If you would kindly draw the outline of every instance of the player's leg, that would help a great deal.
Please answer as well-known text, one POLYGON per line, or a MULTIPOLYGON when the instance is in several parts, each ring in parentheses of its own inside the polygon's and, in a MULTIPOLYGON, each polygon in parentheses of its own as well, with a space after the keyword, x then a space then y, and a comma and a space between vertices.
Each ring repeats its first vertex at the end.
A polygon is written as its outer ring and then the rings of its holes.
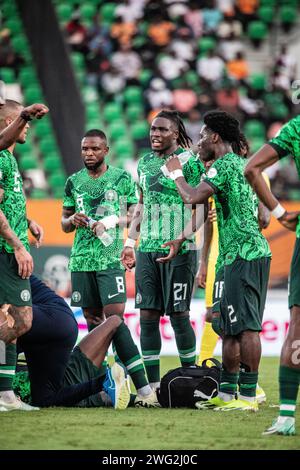
POLYGON ((158 264, 155 259, 162 254, 148 253, 138 252, 137 253, 135 278, 136 288, 136 299, 135 306, 140 309, 140 316, 141 338, 140 338, 142 353, 148 379, 151 386, 154 390, 159 387, 160 381, 160 362, 159 360, 161 348, 161 338, 159 326, 161 316, 164 312, 162 287, 161 286, 161 276, 158 264))
POLYGON ((175 338, 180 360, 182 366, 187 366, 194 365, 196 360, 196 340, 195 333, 190 321, 189 312, 195 278, 197 261, 197 252, 192 250, 185 254, 177 256, 169 263, 162 265, 162 269, 163 289, 167 314, 170 315, 170 321, 175 334, 175 338))
POLYGON ((200 350, 198 362, 198 365, 201 365, 204 360, 213 357, 214 351, 218 340, 218 336, 213 329, 212 324, 212 308, 214 303, 217 299, 214 300, 215 269, 215 267, 217 256, 210 257, 208 263, 206 283, 205 292, 205 300, 206 310, 205 321, 202 335, 200 345, 200 350))
POLYGON ((23 334, 31 328, 32 320, 31 295, 30 284, 28 279, 22 279, 18 274, 18 267, 13 254, 5 254, 1 253, 1 265, 0 272, 1 276, 0 297, 0 305, 9 303, 10 307, 1 313, 0 318, 0 341, 2 341, 2 356, 0 359, 0 400, 2 408, 7 410, 14 409, 21 409, 21 403, 17 400, 12 388, 12 384, 15 373, 17 355, 16 354, 16 338, 23 334))
POLYGON ((291 266, 289 290, 290 325, 281 352, 279 372, 279 382, 280 410, 279 417, 273 423, 271 427, 266 430, 264 434, 279 434, 288 435, 295 434, 295 417, 297 397, 300 381, 300 361, 299 357, 300 343, 300 239, 297 237, 291 266))
POLYGON ((71 275, 72 288, 71 305, 74 307, 81 307, 87 323, 88 331, 90 331, 97 326, 102 323, 105 319, 103 312, 101 300, 98 292, 98 288, 96 276, 96 272, 72 272, 71 275))

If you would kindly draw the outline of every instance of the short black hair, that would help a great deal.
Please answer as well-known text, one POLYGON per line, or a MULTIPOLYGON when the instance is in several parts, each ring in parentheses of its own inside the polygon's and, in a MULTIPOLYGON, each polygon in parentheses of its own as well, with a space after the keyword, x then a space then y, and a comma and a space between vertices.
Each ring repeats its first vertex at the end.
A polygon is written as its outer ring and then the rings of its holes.
POLYGON ((88 137, 98 137, 106 141, 107 141, 107 138, 105 134, 102 130, 94 129, 90 129, 92 130, 88 130, 83 137, 83 138, 88 137))
POLYGON ((239 144, 240 138, 240 128, 239 121, 230 114, 224 111, 220 110, 214 110, 208 112, 204 114, 203 121, 206 126, 212 131, 216 133, 226 142, 239 144))
POLYGON ((179 133, 177 141, 178 145, 179 145, 185 148, 189 148, 192 144, 192 140, 188 135, 186 131, 185 126, 178 112, 177 111, 169 110, 163 109, 165 110, 160 111, 155 117, 155 118, 159 118, 159 117, 167 119, 173 122, 178 130, 179 133))

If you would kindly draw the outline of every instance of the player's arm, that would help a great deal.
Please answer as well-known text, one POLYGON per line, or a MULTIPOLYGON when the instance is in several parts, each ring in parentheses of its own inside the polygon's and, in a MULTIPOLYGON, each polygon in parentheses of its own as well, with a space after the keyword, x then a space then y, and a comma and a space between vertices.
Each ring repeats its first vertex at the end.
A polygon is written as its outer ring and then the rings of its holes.
POLYGON ((38 249, 40 247, 43 241, 44 235, 44 230, 38 223, 33 220, 27 219, 28 228, 35 239, 36 240, 35 245, 38 249))
POLYGON ((257 194, 261 202, 266 206, 282 225, 291 230, 295 231, 298 219, 299 212, 288 212, 280 205, 278 200, 272 193, 262 175, 263 170, 276 162, 280 157, 276 149, 272 146, 266 143, 262 148, 255 153, 250 159, 245 170, 245 176, 257 194))
POLYGON ((203 288, 207 287, 206 286, 207 268, 208 264, 208 260, 211 243, 213 234, 213 225, 212 221, 208 218, 205 223, 204 228, 204 240, 201 255, 199 267, 198 281, 198 285, 203 288))
POLYGON ((135 253, 134 248, 140 232, 140 225, 142 220, 143 214, 143 196, 142 191, 140 191, 139 202, 135 206, 128 232, 128 237, 125 242, 124 247, 121 254, 121 261, 125 269, 129 271, 135 266, 135 253))
POLYGON ((28 122, 35 118, 40 119, 46 114, 48 113, 49 109, 43 104, 34 104, 24 108, 21 112, 19 116, 7 127, 0 133, 0 151, 6 149, 16 142, 18 137, 28 122))
POLYGON ((14 250, 14 254, 18 265, 18 274, 24 279, 29 278, 33 271, 33 260, 31 256, 19 239, 10 227, 8 222, 3 212, 0 209, 0 234, 6 241, 14 250))
POLYGON ((258 221, 260 229, 261 230, 265 229, 269 226, 271 218, 271 214, 269 210, 262 202, 259 202, 258 211, 258 221))
POLYGON ((69 208, 63 207, 62 217, 61 222, 62 229, 65 233, 69 233, 73 231, 78 227, 87 227, 88 225, 88 218, 85 214, 79 213, 75 213, 75 208, 73 207, 69 208))
POLYGON ((159 258, 156 261, 163 264, 168 262, 177 256, 183 242, 187 240, 198 231, 203 224, 205 220, 207 213, 206 208, 203 209, 203 205, 198 205, 194 211, 190 220, 186 226, 181 234, 174 240, 172 240, 162 245, 162 247, 169 247, 170 250, 167 256, 159 258))

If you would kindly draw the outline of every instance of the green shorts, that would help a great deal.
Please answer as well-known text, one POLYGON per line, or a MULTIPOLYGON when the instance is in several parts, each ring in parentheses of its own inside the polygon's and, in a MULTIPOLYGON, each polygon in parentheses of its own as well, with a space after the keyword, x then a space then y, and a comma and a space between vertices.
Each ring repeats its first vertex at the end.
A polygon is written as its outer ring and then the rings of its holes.
POLYGON ((234 336, 246 330, 257 331, 261 331, 262 327, 262 321, 265 305, 269 275, 271 258, 266 257, 250 261, 238 258, 231 264, 224 266, 224 283, 220 302, 221 320, 221 327, 225 335, 230 335, 234 336))
MULTIPOLYGON (((65 372, 63 382, 63 387, 66 387, 81 383, 86 382, 99 377, 105 375, 105 367, 101 370, 94 365, 77 346, 74 349, 70 356, 65 372)), ((105 406, 99 392, 81 401, 76 405, 79 407, 101 407, 105 406)))
POLYGON ((104 271, 92 272, 71 272, 72 288, 72 292, 71 305, 85 308, 96 307, 100 307, 111 304, 126 303, 126 293, 125 274, 123 270, 119 269, 109 269, 104 271))
POLYGON ((289 285, 289 308, 291 308, 295 305, 300 306, 300 238, 297 238, 296 241, 292 261, 290 274, 289 285))
POLYGON ((14 254, 1 251, 0 256, 0 276, 1 280, 0 287, 0 305, 7 303, 16 306, 31 306, 32 304, 30 283, 29 279, 22 279, 18 274, 18 265, 15 258, 14 254))
POLYGON ((159 311, 168 315, 177 312, 189 311, 193 290, 195 276, 197 269, 197 251, 189 251, 188 253, 176 256, 171 262, 164 264, 156 263, 156 259, 165 255, 162 252, 148 253, 138 251, 136 258, 136 269, 135 273, 136 295, 135 306, 140 309, 155 310, 159 311))

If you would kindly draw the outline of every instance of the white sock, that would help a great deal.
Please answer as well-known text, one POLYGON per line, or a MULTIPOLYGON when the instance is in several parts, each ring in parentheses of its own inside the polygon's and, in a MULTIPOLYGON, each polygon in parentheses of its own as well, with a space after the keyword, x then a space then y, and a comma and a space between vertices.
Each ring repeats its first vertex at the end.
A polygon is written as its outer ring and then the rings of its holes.
POLYGON ((1 399, 6 402, 9 403, 16 401, 16 397, 15 393, 11 390, 7 390, 9 391, 1 391, 0 394, 0 399, 1 399))
POLYGON ((288 419, 293 419, 295 422, 295 418, 294 417, 284 416, 279 416, 277 422, 278 420, 278 424, 281 424, 286 423, 284 422, 288 419))
POLYGON ((252 397, 247 396, 239 395, 239 399, 250 402, 254 402, 256 401, 256 397, 254 397, 256 396, 252 397))
POLYGON ((151 387, 149 386, 151 385, 147 385, 138 389, 137 390, 137 394, 141 396, 145 397, 151 394, 152 394, 153 391, 151 387))
POLYGON ((235 397, 234 395, 222 392, 219 392, 218 396, 223 400, 223 401, 228 402, 234 399, 235 397))
POLYGON ((153 382, 149 383, 149 384, 152 389, 152 390, 156 391, 156 388, 157 390, 160 386, 160 382, 153 382))

